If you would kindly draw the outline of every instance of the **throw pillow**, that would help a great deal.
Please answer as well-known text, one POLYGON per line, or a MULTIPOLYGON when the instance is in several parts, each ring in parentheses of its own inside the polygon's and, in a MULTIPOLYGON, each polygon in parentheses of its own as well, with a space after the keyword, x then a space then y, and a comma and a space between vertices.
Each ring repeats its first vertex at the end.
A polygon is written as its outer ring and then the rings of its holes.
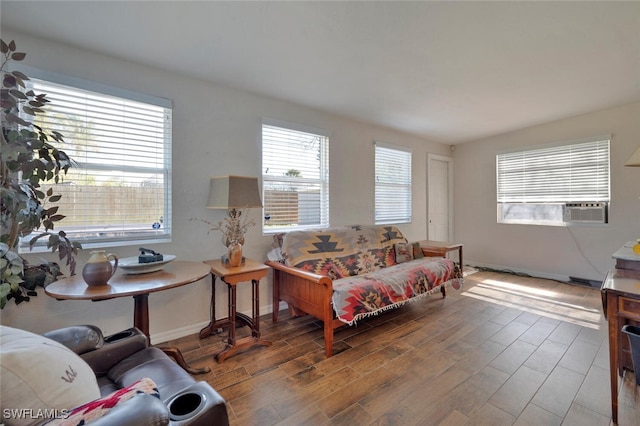
POLYGON ((413 245, 409 243, 396 243, 394 244, 396 260, 397 263, 401 263, 413 260, 413 245))
POLYGON ((149 378, 143 378, 126 387, 113 392, 105 397, 94 400, 71 410, 63 417, 55 419, 46 423, 47 426, 71 426, 84 425, 107 414, 111 409, 120 403, 128 400, 138 394, 145 393, 160 398, 156 384, 149 378))
POLYGON ((358 271, 353 275, 357 275, 361 273, 368 273, 376 271, 380 269, 379 260, 369 251, 359 252, 358 262, 357 263, 358 271))
POLYGON ((285 263, 285 258, 282 252, 282 244, 285 233, 279 233, 273 235, 272 249, 268 252, 267 257, 269 261, 277 262, 281 263, 285 263))
POLYGON ((100 397, 100 393, 95 374, 86 362, 64 345, 39 335, 22 330, 0 325, 0 375, 2 379, 0 390, 0 407, 5 425, 28 425, 40 423, 54 412, 61 412, 100 397))
POLYGON ((414 259, 419 259, 424 258, 424 254, 421 247, 419 242, 414 242, 413 244, 412 242, 413 248, 413 255, 414 259))

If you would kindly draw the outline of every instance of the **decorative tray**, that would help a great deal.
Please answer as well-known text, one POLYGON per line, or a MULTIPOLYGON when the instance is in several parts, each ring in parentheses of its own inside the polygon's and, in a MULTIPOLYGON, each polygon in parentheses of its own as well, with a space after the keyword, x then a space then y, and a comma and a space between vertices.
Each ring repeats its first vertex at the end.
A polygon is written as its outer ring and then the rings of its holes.
POLYGON ((140 274, 149 273, 161 270, 168 263, 176 259, 176 255, 163 255, 163 260, 161 261, 145 263, 139 263, 139 259, 138 256, 119 259, 118 268, 121 268, 125 274, 140 274))

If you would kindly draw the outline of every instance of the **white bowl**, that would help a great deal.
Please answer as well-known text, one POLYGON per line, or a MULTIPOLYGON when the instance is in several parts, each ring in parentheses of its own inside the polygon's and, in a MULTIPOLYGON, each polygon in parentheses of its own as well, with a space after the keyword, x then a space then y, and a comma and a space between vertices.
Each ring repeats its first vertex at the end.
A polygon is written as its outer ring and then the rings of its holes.
POLYGON ((118 268, 121 268, 125 274, 141 274, 153 272, 163 269, 164 265, 176 259, 176 255, 163 255, 163 260, 161 261, 145 263, 139 263, 138 256, 119 259, 118 268))

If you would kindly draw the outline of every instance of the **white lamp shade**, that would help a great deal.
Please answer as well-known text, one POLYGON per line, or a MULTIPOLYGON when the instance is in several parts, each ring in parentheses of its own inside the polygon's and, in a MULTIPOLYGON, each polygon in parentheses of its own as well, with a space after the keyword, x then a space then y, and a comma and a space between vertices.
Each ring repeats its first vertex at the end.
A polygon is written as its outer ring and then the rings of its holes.
POLYGON ((625 166, 633 166, 640 167, 640 148, 639 146, 627 161, 626 160, 625 166))
POLYGON ((236 176, 221 176, 219 177, 211 177, 210 184, 210 190, 207 208, 214 209, 237 209, 262 207, 258 178, 254 177, 236 176))

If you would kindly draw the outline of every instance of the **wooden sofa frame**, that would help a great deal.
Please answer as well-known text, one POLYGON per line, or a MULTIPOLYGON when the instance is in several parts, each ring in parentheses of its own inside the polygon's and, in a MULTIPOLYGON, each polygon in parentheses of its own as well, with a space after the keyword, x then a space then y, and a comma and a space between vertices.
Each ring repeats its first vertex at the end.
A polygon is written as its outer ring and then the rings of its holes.
MULTIPOLYGON (((334 330, 347 325, 335 317, 332 304, 333 286, 333 281, 328 277, 309 272, 277 262, 269 261, 265 263, 273 269, 273 308, 272 319, 275 324, 278 320, 279 302, 284 300, 288 305, 289 312, 292 317, 308 314, 323 322, 325 349, 325 354, 327 358, 332 356, 334 336, 334 330)), ((447 297, 444 283, 440 287, 443 298, 447 297)))

